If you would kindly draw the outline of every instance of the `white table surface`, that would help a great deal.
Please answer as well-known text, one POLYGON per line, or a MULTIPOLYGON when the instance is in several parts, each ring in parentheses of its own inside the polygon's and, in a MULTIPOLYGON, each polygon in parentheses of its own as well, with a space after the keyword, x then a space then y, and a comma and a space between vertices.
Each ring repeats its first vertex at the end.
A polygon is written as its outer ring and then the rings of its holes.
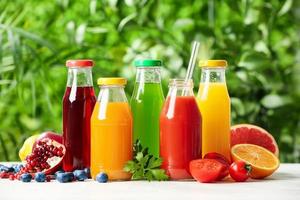
POLYGON ((60 183, 56 181, 52 181, 48 183, 38 183, 34 181, 30 183, 25 183, 18 181, 12 181, 5 179, 0 179, 0 200, 5 200, 14 199, 19 200, 26 199, 35 200, 33 199, 54 200, 59 199, 63 200, 70 199, 96 200, 113 199, 137 199, 141 200, 148 199, 161 199, 165 200, 182 199, 191 200, 189 199, 206 200, 215 199, 219 200, 230 199, 247 199, 256 200, 260 199, 269 200, 279 199, 288 200, 290 199, 295 200, 300 199, 300 164, 281 164, 280 168, 271 176, 263 180, 252 180, 242 183, 233 182, 229 178, 222 182, 205 184, 194 181, 187 181, 183 182, 175 181, 156 182, 138 181, 115 182, 103 183, 98 183, 92 180, 88 180, 84 182, 60 183))

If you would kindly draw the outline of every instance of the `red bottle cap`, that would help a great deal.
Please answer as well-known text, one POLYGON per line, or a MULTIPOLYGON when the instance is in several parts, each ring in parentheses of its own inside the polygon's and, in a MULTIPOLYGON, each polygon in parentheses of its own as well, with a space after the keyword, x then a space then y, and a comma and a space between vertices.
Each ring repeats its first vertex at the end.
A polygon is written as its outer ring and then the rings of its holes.
POLYGON ((85 59, 87 60, 83 59, 85 60, 67 60, 66 62, 66 66, 69 67, 92 67, 94 66, 94 62, 93 60, 89 60, 85 59))

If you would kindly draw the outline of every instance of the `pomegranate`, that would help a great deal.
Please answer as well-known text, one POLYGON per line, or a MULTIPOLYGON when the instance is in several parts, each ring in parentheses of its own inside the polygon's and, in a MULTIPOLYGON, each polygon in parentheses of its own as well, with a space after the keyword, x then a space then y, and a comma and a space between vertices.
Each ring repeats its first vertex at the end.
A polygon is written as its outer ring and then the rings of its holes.
POLYGON ((45 138, 51 139, 61 144, 63 144, 63 137, 60 135, 56 133, 50 131, 46 131, 46 132, 41 133, 37 139, 36 140, 34 144, 33 143, 33 148, 35 148, 35 147, 39 141, 44 139, 45 138))
POLYGON ((27 172, 32 174, 38 172, 43 172, 47 175, 48 174, 52 174, 58 170, 61 166, 64 155, 66 150, 64 145, 60 143, 53 139, 47 138, 43 138, 38 140, 34 146, 31 154, 26 157, 26 164, 24 168, 20 170, 20 174, 27 172))

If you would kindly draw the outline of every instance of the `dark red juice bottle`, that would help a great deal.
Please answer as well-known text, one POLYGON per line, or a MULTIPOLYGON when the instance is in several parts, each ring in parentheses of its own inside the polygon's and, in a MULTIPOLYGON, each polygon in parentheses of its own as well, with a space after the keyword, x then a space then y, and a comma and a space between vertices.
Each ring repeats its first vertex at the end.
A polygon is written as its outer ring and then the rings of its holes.
POLYGON ((67 87, 63 99, 63 142, 66 148, 66 153, 63 162, 63 169, 66 171, 72 171, 76 169, 82 169, 86 167, 90 167, 90 119, 96 100, 93 87, 92 74, 92 68, 94 64, 92 60, 70 60, 65 63, 68 68, 68 76, 67 87))
POLYGON ((163 160, 162 168, 165 169, 170 178, 174 180, 184 179, 188 179, 192 178, 189 169, 189 161, 196 159, 201 158, 201 115, 196 102, 193 92, 193 84, 192 80, 185 82, 184 80, 174 79, 170 81, 168 96, 162 110, 160 117, 160 155, 163 160))

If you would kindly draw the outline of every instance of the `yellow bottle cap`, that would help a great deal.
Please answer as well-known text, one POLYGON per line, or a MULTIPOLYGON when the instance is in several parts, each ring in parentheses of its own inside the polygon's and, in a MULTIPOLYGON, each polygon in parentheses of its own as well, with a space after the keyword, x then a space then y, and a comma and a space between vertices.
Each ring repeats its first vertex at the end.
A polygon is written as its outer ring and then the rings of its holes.
POLYGON ((111 77, 109 78, 98 78, 97 83, 99 85, 124 85, 128 82, 127 81, 125 78, 115 77, 111 77))
POLYGON ((198 66, 201 67, 225 67, 223 68, 227 67, 227 61, 225 60, 200 60, 198 66))

